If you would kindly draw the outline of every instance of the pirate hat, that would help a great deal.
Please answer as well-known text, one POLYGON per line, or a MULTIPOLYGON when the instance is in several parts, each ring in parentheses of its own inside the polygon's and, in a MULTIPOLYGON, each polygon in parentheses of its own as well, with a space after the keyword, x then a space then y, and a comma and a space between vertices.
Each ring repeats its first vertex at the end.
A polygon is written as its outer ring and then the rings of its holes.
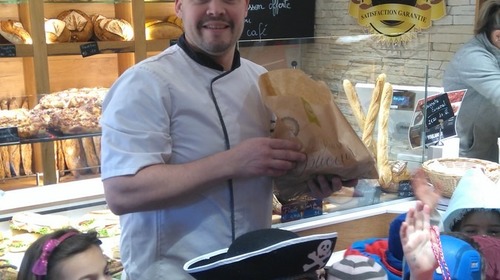
POLYGON ((200 256, 185 263, 184 269, 197 280, 212 279, 267 280, 285 277, 297 276, 323 268, 327 263, 334 249, 338 233, 318 234, 301 237, 290 231, 272 228, 253 231, 245 234, 234 240, 230 247, 200 256))

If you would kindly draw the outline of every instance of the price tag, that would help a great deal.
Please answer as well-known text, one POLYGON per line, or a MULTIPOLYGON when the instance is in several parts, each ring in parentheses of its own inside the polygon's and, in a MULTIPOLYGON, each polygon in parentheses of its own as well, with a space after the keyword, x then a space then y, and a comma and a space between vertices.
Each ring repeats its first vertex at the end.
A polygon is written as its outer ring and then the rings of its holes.
POLYGON ((92 55, 99 54, 100 52, 97 42, 92 42, 88 43, 80 45, 80 48, 82 57, 87 57, 92 55))
POLYGON ((20 138, 18 134, 18 128, 16 127, 9 127, 5 128, 0 128, 0 143, 3 144, 7 144, 20 143, 20 138))
POLYGON ((454 116, 454 113, 447 93, 440 95, 433 99, 427 102, 426 113, 427 113, 426 120, 426 124, 427 128, 431 128, 438 125, 446 120, 447 120, 454 116))
POLYGON ((8 44, 10 45, 0 45, 0 57, 16 57, 16 49, 15 45, 8 44))
POLYGON ((398 191, 406 192, 408 192, 412 191, 411 180, 402 180, 399 182, 398 191))

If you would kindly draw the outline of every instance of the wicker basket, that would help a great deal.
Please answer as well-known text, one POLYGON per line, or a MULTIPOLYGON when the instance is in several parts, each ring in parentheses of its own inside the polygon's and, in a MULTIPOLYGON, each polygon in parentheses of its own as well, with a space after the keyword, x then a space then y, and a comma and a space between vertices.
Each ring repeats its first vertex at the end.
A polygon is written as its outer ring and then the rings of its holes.
POLYGON ((422 167, 434 187, 441 192, 442 196, 449 198, 451 197, 459 181, 465 172, 467 170, 474 167, 479 167, 483 169, 485 173, 492 181, 497 182, 500 180, 500 165, 494 162, 471 158, 439 158, 430 160, 423 163, 422 167))

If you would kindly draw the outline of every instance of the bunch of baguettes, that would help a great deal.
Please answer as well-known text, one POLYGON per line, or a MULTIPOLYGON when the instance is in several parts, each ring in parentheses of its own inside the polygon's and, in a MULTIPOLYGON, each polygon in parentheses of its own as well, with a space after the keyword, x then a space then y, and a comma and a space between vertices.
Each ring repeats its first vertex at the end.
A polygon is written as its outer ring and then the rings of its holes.
POLYGON ((399 189, 399 182, 403 180, 410 180, 410 175, 406 163, 401 161, 389 161, 389 133, 388 128, 390 108, 393 95, 393 89, 391 84, 386 81, 386 74, 383 73, 378 75, 376 80, 368 110, 365 115, 354 86, 349 80, 343 79, 343 87, 347 98, 362 133, 361 137, 363 142, 370 151, 372 151, 377 163, 377 168, 379 175, 379 183, 382 188, 389 192, 397 192, 399 189), (373 135, 377 124, 377 136, 373 135))

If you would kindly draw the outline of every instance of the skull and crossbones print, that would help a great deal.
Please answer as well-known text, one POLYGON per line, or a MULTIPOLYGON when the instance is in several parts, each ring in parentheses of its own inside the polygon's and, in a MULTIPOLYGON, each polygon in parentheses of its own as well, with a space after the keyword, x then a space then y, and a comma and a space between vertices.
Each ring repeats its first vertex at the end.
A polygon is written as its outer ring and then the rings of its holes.
POLYGON ((304 272, 308 271, 312 268, 317 266, 318 268, 321 267, 325 266, 327 261, 331 254, 332 248, 332 241, 330 240, 325 240, 320 243, 315 251, 308 254, 308 258, 312 260, 313 262, 309 264, 304 264, 303 267, 304 272))

